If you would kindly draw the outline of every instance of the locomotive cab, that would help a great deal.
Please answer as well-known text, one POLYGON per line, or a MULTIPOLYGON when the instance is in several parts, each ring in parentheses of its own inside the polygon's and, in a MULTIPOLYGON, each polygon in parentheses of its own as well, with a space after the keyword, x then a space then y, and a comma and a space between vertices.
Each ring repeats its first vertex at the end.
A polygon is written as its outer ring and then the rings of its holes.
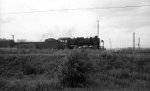
POLYGON ((69 42, 70 38, 66 37, 61 38, 57 39, 59 40, 59 47, 62 49, 68 48, 69 46, 69 42))

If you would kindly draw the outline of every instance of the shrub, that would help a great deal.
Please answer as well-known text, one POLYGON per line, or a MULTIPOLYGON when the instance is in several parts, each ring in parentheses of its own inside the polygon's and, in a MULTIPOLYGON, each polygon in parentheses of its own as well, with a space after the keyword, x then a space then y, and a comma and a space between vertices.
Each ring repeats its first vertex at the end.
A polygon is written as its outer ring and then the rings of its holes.
POLYGON ((93 66, 90 60, 89 61, 88 54, 83 50, 74 50, 72 51, 66 55, 66 57, 64 61, 60 67, 59 72, 60 70, 58 77, 60 82, 63 87, 85 87, 88 83, 89 77, 89 73, 93 71, 93 66))
POLYGON ((23 69, 23 73, 28 75, 30 74, 34 74, 38 71, 37 70, 33 64, 29 63, 26 62, 24 65, 23 69))

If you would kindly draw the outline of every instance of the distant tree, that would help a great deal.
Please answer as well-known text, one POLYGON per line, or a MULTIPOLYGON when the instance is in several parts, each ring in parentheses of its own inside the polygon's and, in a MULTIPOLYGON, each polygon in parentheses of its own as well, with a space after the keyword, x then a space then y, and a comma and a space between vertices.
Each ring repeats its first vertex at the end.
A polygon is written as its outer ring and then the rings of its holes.
POLYGON ((26 42, 26 39, 18 39, 17 42, 26 42))

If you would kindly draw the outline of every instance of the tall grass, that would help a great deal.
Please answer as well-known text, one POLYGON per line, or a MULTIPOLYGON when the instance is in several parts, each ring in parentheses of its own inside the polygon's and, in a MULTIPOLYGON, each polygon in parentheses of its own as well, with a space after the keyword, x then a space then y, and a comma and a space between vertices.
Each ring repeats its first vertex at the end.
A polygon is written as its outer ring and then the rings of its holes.
POLYGON ((27 81, 22 80, 18 81, 20 80, 15 80, 13 81, 6 81, 6 82, 2 88, 1 87, 1 91, 60 91, 62 89, 58 83, 56 82, 54 82, 50 80, 31 80, 29 81, 25 80, 27 81))
MULTIPOLYGON (((27 55, 25 54, 29 52, 22 53, 22 55, 18 54, 14 55, 10 54, 0 55, 0 91, 4 90, 5 91, 54 91, 51 89, 65 91, 71 90, 74 91, 94 91, 106 91, 105 89, 109 89, 108 91, 116 91, 111 89, 115 89, 119 91, 118 88, 126 88, 125 91, 129 88, 129 91, 138 91, 133 88, 138 89, 145 90, 150 89, 150 57, 146 57, 145 54, 141 55, 142 56, 136 55, 134 55, 126 53, 117 53, 108 51, 94 50, 85 50, 87 49, 81 50, 80 49, 74 50, 69 50, 65 49, 67 50, 50 50, 46 54, 48 55, 45 55, 44 50, 40 50, 41 53, 37 55, 37 53, 31 52, 30 51, 27 55), (82 89, 78 88, 76 87, 82 87, 82 89), (41 51, 43 51, 43 55, 42 53, 41 51), (87 84, 85 87, 85 83, 87 84)), ((120 89, 122 90, 124 91, 124 89, 120 89)), ((19 51, 21 50, 16 50, 19 51)))

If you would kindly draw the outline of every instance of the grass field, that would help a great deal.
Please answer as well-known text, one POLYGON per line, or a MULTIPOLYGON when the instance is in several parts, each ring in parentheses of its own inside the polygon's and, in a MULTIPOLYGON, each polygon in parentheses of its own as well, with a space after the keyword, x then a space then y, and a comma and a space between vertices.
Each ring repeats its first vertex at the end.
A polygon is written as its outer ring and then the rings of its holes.
POLYGON ((0 91, 150 91, 150 54, 148 50, 141 50, 137 52, 133 55, 132 50, 121 50, 117 51, 99 50, 81 49, 70 50, 66 49, 64 50, 38 49, 0 49, 0 91))

